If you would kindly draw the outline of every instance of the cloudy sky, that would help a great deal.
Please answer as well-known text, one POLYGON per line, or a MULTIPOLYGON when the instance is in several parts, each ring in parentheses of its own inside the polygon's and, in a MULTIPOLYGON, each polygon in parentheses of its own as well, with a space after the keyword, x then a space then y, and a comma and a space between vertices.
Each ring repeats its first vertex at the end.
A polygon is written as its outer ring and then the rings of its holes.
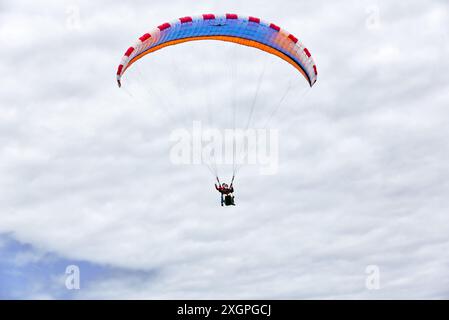
MULTIPOLYGON (((1 0, 0 13, 0 299, 209 298, 339 299, 449 298, 449 60, 449 5, 446 0, 418 1, 347 0, 343 1, 187 1, 75 1, 47 1, 1 0), (262 17, 294 33, 311 51, 318 66, 319 78, 312 90, 286 62, 256 50, 223 43, 193 43, 167 49, 131 68, 124 78, 124 87, 118 90, 114 74, 125 49, 143 34, 161 23, 181 16, 208 13, 232 12, 262 17), (175 165, 170 158, 170 134, 177 129, 191 130, 192 121, 201 121, 211 127, 230 128, 230 105, 237 105, 237 127, 244 126, 260 79, 260 85, 252 127, 262 127, 287 86, 293 87, 267 126, 279 131, 279 170, 273 175, 262 175, 256 166, 242 166, 235 181, 237 207, 221 208, 208 167, 199 165, 175 165), (65 270, 71 264, 80 269, 80 290, 67 290, 65 270), (366 285, 374 274, 378 286, 366 285)), ((223 180, 229 177, 229 171, 222 167, 223 180)))

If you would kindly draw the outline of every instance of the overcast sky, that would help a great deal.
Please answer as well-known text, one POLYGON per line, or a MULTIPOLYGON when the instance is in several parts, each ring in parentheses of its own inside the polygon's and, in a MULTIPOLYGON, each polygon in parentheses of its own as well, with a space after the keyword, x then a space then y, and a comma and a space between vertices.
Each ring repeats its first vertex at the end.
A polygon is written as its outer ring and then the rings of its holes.
MULTIPOLYGON (((314 299, 449 298, 449 59, 449 5, 447 1, 351 1, 170 1, 42 1, 1 0, 0 11, 0 298, 70 298, 233 298, 314 299), (116 88, 115 71, 125 50, 140 36, 162 23, 183 16, 212 12, 254 15, 277 24, 296 35, 310 49, 318 67, 318 82, 310 91, 294 69, 283 61, 258 51, 222 43, 187 44, 166 49, 130 69, 123 79, 123 89, 116 88), (182 128, 190 130, 193 119, 224 129, 231 117, 228 111, 233 98, 238 106, 238 126, 244 126, 258 80, 263 76, 253 126, 260 126, 289 84, 293 87, 268 126, 279 131, 279 171, 273 175, 261 175, 256 166, 242 166, 235 182, 237 207, 221 208, 213 177, 205 166, 175 166, 169 159, 171 131, 182 128), (81 290, 69 290, 64 286, 67 265, 77 265, 81 272, 81 290), (366 288, 368 266, 376 266, 380 273, 380 288, 366 288)), ((230 175, 224 169, 224 181, 230 175)))

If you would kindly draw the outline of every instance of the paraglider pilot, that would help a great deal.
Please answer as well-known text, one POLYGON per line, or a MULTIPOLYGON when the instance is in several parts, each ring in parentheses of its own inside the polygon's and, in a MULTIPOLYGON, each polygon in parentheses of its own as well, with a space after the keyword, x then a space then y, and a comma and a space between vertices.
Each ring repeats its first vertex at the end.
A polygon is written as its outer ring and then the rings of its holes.
POLYGON ((218 178, 217 177, 218 185, 216 183, 215 186, 216 190, 220 192, 221 196, 221 206, 225 205, 227 206, 231 205, 235 205, 233 191, 234 193, 233 182, 234 178, 233 176, 231 184, 229 186, 225 183, 221 184, 218 178))

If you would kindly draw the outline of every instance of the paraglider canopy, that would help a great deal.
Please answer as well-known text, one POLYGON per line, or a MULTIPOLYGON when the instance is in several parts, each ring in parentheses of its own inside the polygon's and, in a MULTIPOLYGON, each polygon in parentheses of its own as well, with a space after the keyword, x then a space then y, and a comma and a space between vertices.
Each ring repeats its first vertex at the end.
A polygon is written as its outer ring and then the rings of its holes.
POLYGON ((225 41, 256 48, 277 56, 289 63, 301 73, 312 87, 317 79, 317 68, 309 51, 295 36, 272 23, 266 22, 258 18, 242 16, 228 13, 224 15, 204 14, 197 17, 185 16, 169 23, 163 23, 153 30, 141 36, 136 43, 127 49, 117 69, 117 83, 121 88, 121 77, 132 64, 146 55, 166 47, 190 41, 205 40, 214 40, 225 41))

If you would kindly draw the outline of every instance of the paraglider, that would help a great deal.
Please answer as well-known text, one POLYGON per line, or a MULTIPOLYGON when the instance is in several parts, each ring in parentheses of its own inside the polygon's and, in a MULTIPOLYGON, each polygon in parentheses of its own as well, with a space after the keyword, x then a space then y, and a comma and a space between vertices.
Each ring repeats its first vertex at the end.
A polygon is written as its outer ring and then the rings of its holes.
MULTIPOLYGON (((144 34, 131 46, 125 52, 117 69, 116 75, 118 86, 122 87, 122 78, 128 68, 145 56, 163 48, 191 41, 208 40, 213 40, 229 42, 244 46, 256 48, 281 58, 294 67, 306 80, 311 88, 317 80, 317 67, 308 49, 292 34, 272 23, 264 21, 259 18, 228 13, 223 15, 205 14, 198 16, 186 16, 168 23, 163 23, 153 30, 144 34)), ((236 172, 234 168, 232 180, 229 186, 225 183, 221 184, 216 173, 218 184, 214 187, 221 193, 221 205, 234 205, 233 184, 236 172)))
POLYGON ((216 177, 218 184, 219 185, 215 184, 215 187, 218 192, 220 192, 221 196, 221 206, 226 205, 226 206, 233 205, 235 206, 234 197, 233 193, 234 191, 233 185, 234 177, 233 177, 230 185, 229 186, 225 183, 221 184, 218 177, 216 177))

